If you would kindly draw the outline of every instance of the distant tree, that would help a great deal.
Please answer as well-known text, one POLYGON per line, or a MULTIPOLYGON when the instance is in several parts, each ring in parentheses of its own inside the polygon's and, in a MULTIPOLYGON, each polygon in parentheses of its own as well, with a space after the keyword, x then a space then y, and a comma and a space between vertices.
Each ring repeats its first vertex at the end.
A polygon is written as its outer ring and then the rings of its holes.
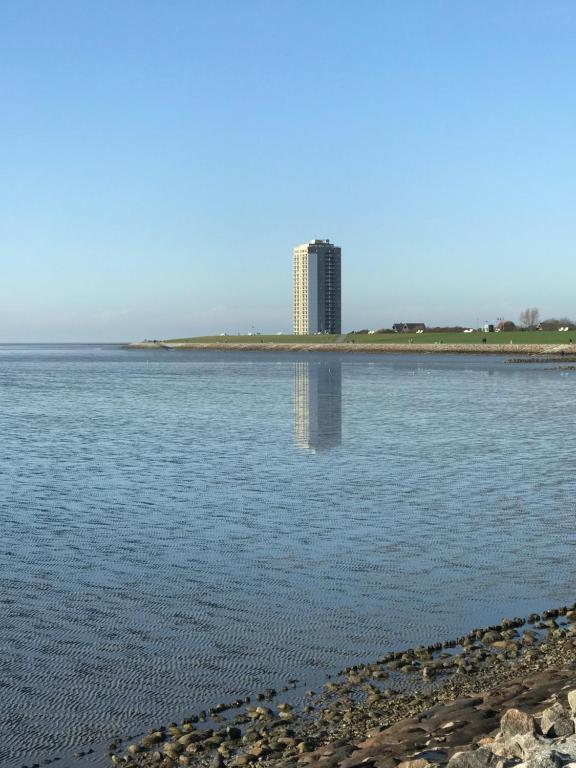
POLYGON ((516 326, 514 322, 509 320, 502 320, 497 324, 496 328, 501 331, 508 331, 508 332, 516 330, 516 326))
POLYGON ((539 309, 535 307, 533 308, 527 308, 520 313, 519 318, 520 323, 523 327, 527 329, 534 328, 538 326, 539 318, 539 309))

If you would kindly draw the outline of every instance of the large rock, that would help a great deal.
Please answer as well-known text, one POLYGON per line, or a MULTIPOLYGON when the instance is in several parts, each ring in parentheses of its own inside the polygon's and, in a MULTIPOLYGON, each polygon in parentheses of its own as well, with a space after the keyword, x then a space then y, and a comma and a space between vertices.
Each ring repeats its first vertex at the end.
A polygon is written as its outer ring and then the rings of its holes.
POLYGON ((572 712, 572 713, 576 713, 576 688, 575 690, 571 690, 567 695, 568 699, 568 703, 572 712))
POLYGON ((572 761, 576 760, 576 736, 571 736, 557 739, 552 742, 549 742, 549 749, 554 750, 562 755, 564 761, 566 762, 568 759, 572 761))
POLYGON ((548 751, 544 750, 530 756, 522 765, 526 766, 526 768, 560 768, 565 762, 561 755, 553 750, 548 751))
MULTIPOLYGON (((373 764, 375 768, 396 768, 396 761, 393 757, 384 755, 380 756, 376 755, 373 759, 373 764)), ((339 762, 337 765, 339 766, 339 762)))
POLYGON ((448 760, 447 768, 494 768, 498 762, 498 758, 494 755, 490 747, 486 746, 472 751, 457 752, 448 760))
POLYGON ((534 735, 536 732, 536 725, 533 717, 515 708, 511 708, 506 711, 502 717, 500 723, 501 732, 504 739, 516 736, 529 735, 534 735))
POLYGON ((564 737, 574 735, 574 724, 569 714, 559 702, 558 702, 543 711, 540 725, 543 735, 550 737, 564 737))
POLYGON ((430 764, 443 765, 447 763, 449 759, 446 750, 430 748, 415 754, 412 757, 413 760, 422 759, 427 760, 430 764))
POLYGON ((489 745, 492 751, 496 756, 508 759, 525 759, 540 748, 540 743, 537 737, 532 734, 524 734, 511 736, 504 738, 500 733, 497 738, 489 745))
POLYGON ((576 737, 572 736, 567 738, 558 738, 553 741, 544 739, 534 739, 534 737, 524 736, 515 738, 524 743, 524 750, 521 756, 524 762, 516 766, 516 768, 564 768, 576 758, 576 737))

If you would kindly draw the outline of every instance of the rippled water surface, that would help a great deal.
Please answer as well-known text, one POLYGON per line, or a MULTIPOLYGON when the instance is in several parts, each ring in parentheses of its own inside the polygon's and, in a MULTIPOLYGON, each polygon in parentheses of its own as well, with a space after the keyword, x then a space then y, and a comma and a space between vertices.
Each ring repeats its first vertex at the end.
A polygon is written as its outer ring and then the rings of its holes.
POLYGON ((30 347, 0 346, 0 689, 0 765, 9 767, 53 756, 185 714, 296 677, 313 685, 345 663, 370 660, 383 651, 454 636, 474 626, 574 599, 576 455, 574 429, 575 373, 506 364, 502 358, 447 356, 292 355, 288 354, 142 351, 96 346, 30 347))

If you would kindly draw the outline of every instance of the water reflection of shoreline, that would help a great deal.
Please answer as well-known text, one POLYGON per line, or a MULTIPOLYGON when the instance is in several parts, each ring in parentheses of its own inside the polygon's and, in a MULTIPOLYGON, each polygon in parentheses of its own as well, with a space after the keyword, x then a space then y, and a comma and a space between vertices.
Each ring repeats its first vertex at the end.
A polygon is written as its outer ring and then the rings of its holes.
POLYGON ((341 363, 336 361, 303 361, 295 363, 294 372, 294 441, 298 447, 315 451, 323 451, 339 446, 342 441, 342 376, 341 363))

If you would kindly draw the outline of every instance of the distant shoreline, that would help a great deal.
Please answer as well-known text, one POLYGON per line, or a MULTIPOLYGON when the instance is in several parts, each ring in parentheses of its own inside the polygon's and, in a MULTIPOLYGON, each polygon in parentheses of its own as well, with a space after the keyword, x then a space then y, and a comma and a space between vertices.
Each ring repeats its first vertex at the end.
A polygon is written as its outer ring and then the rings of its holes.
POLYGON ((254 342, 250 343, 222 342, 134 342, 126 345, 126 349, 191 350, 196 350, 276 352, 313 352, 388 354, 402 353, 449 354, 526 354, 530 355, 541 354, 576 354, 576 344, 489 344, 429 343, 425 344, 411 343, 352 343, 348 342, 338 343, 292 343, 254 342))

